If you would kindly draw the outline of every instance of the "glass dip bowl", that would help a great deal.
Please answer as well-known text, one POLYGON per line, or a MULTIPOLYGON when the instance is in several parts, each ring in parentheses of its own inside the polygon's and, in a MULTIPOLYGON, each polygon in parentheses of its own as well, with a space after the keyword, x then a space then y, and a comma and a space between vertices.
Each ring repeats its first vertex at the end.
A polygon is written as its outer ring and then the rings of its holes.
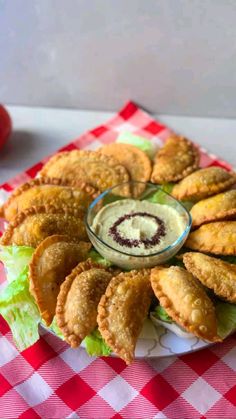
MULTIPOLYGON (((185 207, 178 201, 166 192, 159 186, 149 183, 133 181, 117 185, 105 191, 94 200, 89 207, 85 219, 86 227, 89 238, 96 250, 106 259, 116 265, 125 269, 138 269, 146 267, 152 267, 165 262, 176 254, 183 245, 189 233, 191 226, 191 216, 185 207), (132 217, 139 216, 139 222, 143 231, 141 234, 145 234, 145 223, 151 223, 156 226, 158 234, 164 236, 163 230, 165 221, 164 213, 170 213, 171 221, 170 227, 175 233, 175 239, 166 245, 162 241, 162 248, 157 251, 144 241, 142 254, 137 254, 137 250, 140 246, 139 241, 132 238, 128 239, 130 247, 125 246, 125 251, 120 244, 116 245, 111 244, 109 237, 113 235, 115 239, 117 232, 124 222, 129 223, 137 223, 131 220, 132 217), (119 213, 120 207, 125 206, 128 200, 137 201, 137 206, 140 206, 140 202, 144 201, 152 204, 151 207, 156 204, 157 217, 147 214, 147 211, 141 213, 134 211, 122 217, 119 213), (107 226, 108 233, 102 238, 96 223, 98 218, 102 212, 105 216, 99 225, 102 229, 107 221, 109 224, 109 219, 104 212, 109 209, 114 208, 114 213, 111 214, 116 225, 107 226), (131 190, 134 186, 139 186, 142 191, 138 198, 128 197, 124 197, 119 195, 122 186, 128 184, 131 190), (181 225, 181 230, 178 235, 175 231, 175 225, 181 225), (162 216, 158 217, 158 209, 162 211, 162 216), (144 218, 140 218, 140 213, 144 218), (121 205, 117 204, 119 200, 121 205), (114 234, 114 226, 116 230, 114 234)), ((127 244, 127 238, 125 242, 122 237, 122 228, 119 232, 119 239, 127 244)), ((129 229, 127 226, 127 234, 129 234, 129 229)), ((136 205, 133 201, 131 205, 136 205)), ((146 208, 147 204, 142 205, 146 208)), ((155 237, 155 233, 151 238, 155 237)))

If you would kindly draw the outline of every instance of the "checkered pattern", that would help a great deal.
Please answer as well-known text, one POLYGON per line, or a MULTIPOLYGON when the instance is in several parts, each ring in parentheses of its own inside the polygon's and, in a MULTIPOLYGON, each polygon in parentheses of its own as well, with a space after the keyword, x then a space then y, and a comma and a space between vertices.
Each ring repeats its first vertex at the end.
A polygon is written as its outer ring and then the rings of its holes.
MULTIPOLYGON (((72 350, 63 341, 48 333, 43 333, 39 341, 21 353, 14 347, 11 334, 5 321, 0 318, 0 418, 7 418, 102 418, 171 418, 175 419, 190 418, 217 418, 221 417, 232 418, 236 416, 236 337, 232 336, 224 342, 198 352, 182 356, 157 359, 137 360, 129 367, 123 361, 113 358, 89 358, 83 349, 72 350)), ((133 103, 129 102, 121 111, 105 124, 86 133, 59 151, 78 148, 94 149, 102 144, 114 141, 121 131, 129 131, 153 140, 157 144, 162 144, 170 133, 169 129, 157 122, 133 103)), ((2 185, 6 191, 10 191, 20 184, 34 177, 47 159, 46 159, 15 178, 2 185)), ((230 170, 230 165, 220 160, 216 156, 207 154, 205 150, 201 149, 201 167, 217 165, 230 170)))

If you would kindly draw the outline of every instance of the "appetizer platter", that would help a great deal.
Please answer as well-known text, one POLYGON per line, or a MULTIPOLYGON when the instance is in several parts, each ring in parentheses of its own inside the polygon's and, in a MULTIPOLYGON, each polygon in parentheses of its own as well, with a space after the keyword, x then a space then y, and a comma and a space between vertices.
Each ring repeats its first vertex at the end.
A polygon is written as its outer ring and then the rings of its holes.
POLYGON ((146 139, 119 141, 104 145, 96 150, 76 150, 59 152, 48 160, 34 179, 20 186, 9 195, 0 190, 1 207, 0 215, 5 224, 4 232, 1 238, 0 259, 4 264, 8 283, 0 296, 0 312, 10 325, 17 347, 22 350, 31 345, 39 338, 38 325, 64 339, 73 349, 83 345, 90 355, 107 356, 114 354, 129 364, 137 357, 157 357, 190 352, 223 340, 236 330, 236 189, 236 173, 218 166, 200 168, 200 156, 198 147, 186 138, 172 134, 159 149, 154 149, 152 143, 146 139))

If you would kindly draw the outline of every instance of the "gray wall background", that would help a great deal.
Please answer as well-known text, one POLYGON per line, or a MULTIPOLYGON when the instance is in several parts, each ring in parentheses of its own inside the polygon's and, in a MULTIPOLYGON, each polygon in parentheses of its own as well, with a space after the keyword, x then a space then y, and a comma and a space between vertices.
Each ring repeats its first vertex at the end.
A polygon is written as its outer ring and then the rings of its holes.
POLYGON ((219 116, 236 117, 236 0, 60 0, 0 0, 0 102, 11 104, 19 104, 106 110, 114 110, 120 107, 126 100, 131 98, 151 111, 159 113, 206 116, 219 116))

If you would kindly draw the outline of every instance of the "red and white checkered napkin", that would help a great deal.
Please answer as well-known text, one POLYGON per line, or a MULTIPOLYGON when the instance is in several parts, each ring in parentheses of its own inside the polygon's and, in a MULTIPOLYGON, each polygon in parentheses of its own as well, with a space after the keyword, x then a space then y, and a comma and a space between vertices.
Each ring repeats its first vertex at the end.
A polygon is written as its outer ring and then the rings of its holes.
MULTIPOLYGON (((1 317, 0 327, 0 418, 7 418, 92 418, 175 418, 236 418, 236 336, 230 337, 222 344, 217 344, 201 351, 183 356, 135 361, 131 366, 126 366, 123 361, 113 358, 90 358, 83 349, 71 349, 63 341, 48 333, 44 333, 39 341, 30 348, 20 354, 14 346, 9 328, 1 317)), ((102 144, 112 142, 124 130, 143 136, 161 144, 169 134, 169 130, 140 109, 135 104, 130 102, 108 122, 90 131, 63 148, 63 150, 71 150, 75 148, 95 149, 102 144)), ((8 191, 31 178, 41 169, 43 162, 39 163, 24 173, 4 184, 3 188, 8 191)), ((230 165, 201 150, 202 154, 201 163, 203 167, 217 165, 230 169, 230 165)))

